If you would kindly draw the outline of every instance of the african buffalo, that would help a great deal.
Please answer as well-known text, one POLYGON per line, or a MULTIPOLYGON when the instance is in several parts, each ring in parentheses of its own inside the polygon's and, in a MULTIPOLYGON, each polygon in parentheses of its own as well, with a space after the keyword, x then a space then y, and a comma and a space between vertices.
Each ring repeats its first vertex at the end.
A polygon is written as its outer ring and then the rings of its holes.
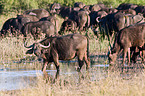
POLYGON ((77 23, 74 21, 70 19, 68 19, 64 21, 61 26, 59 33, 61 35, 65 33, 66 31, 70 31, 75 33, 78 29, 77 27, 77 23))
POLYGON ((130 62, 130 48, 133 47, 140 47, 138 48, 143 49, 145 42, 145 22, 141 23, 139 23, 132 25, 129 26, 124 28, 118 32, 115 38, 114 44, 112 50, 111 48, 111 52, 109 54, 109 60, 110 64, 113 64, 116 59, 119 52, 123 49, 123 64, 125 64, 125 60, 127 52, 128 52, 128 65, 130 62))
POLYGON ((77 7, 82 8, 86 5, 82 2, 75 2, 74 5, 74 7, 77 7))
MULTIPOLYGON (((93 11, 89 14, 90 18, 90 25, 92 29, 94 32, 95 34, 95 31, 98 26, 98 22, 96 20, 97 18, 101 18, 100 19, 107 15, 109 15, 104 11, 93 11)), ((97 34, 96 33, 96 35, 97 35, 97 34)))
POLYGON ((63 6, 62 6, 58 3, 53 3, 55 4, 51 4, 50 8, 50 12, 52 15, 57 14, 61 16, 62 18, 67 19, 71 12, 72 12, 72 8, 71 7, 63 6))
POLYGON ((1 35, 5 36, 9 33, 15 36, 18 36, 22 33, 20 32, 22 27, 25 23, 32 21, 29 19, 31 18, 25 17, 18 16, 20 17, 12 18, 8 19, 3 25, 1 32, 1 35))
POLYGON ((22 13, 25 15, 31 15, 35 16, 40 19, 43 17, 51 16, 50 15, 50 14, 47 10, 43 9, 34 9, 32 10, 27 10, 22 13))
POLYGON ((116 13, 118 10, 115 8, 110 8, 107 7, 103 8, 99 11, 104 11, 109 14, 114 13, 116 13))
POLYGON ((3 25, 1 30, 1 34, 0 35, 2 36, 6 36, 8 31, 10 34, 11 30, 11 22, 14 21, 12 20, 16 18, 11 18, 7 20, 3 25))
POLYGON ((138 14, 143 13, 143 12, 145 8, 145 6, 139 6, 135 8, 136 14, 138 14))
POLYGON ((35 22, 29 22, 24 25, 21 30, 21 31, 25 38, 26 37, 27 37, 28 34, 31 34, 34 38, 35 39, 39 38, 39 37, 43 32, 45 34, 45 38, 46 37, 52 36, 56 34, 56 29, 54 25, 54 24, 49 21, 39 21, 35 22))
POLYGON ((118 7, 117 9, 120 10, 125 10, 131 8, 132 9, 134 9, 139 6, 135 4, 125 3, 121 3, 118 7))
POLYGON ((47 16, 49 17, 44 17, 39 20, 40 21, 48 21, 52 22, 55 26, 56 30, 56 34, 58 34, 58 30, 59 22, 58 18, 57 18, 54 16, 47 16))
POLYGON ((50 5, 50 13, 52 14, 56 13, 54 14, 58 14, 58 10, 61 8, 61 4, 59 3, 54 3, 50 5))
POLYGON ((98 11, 102 9, 103 8, 105 8, 105 5, 103 3, 100 3, 96 4, 90 5, 89 10, 92 11, 98 11))
POLYGON ((59 71, 59 60, 70 60, 76 57, 77 55, 79 64, 78 71, 80 71, 85 61, 86 65, 86 69, 88 69, 90 67, 89 54, 89 43, 88 38, 82 35, 78 34, 71 34, 67 35, 59 37, 49 37, 37 43, 33 43, 32 45, 28 46, 27 47, 27 42, 23 45, 27 48, 31 48, 26 53, 26 54, 30 54, 34 53, 38 58, 42 58, 43 60, 43 65, 42 70, 45 74, 46 70, 46 67, 49 62, 54 62, 54 63, 56 67, 57 71, 59 71))
POLYGON ((89 28, 90 26, 90 17, 88 13, 84 10, 79 10, 81 11, 75 11, 71 12, 70 16, 69 14, 69 19, 70 19, 76 22, 77 23, 78 29, 79 31, 83 31, 89 28))
POLYGON ((39 20, 36 16, 32 15, 17 15, 16 19, 17 17, 18 19, 25 18, 29 18, 31 22, 32 21, 39 21, 39 20))
MULTIPOLYGON (((132 24, 144 22, 144 17, 141 15, 133 15, 125 14, 120 12, 116 12, 118 13, 108 14, 108 15, 104 17, 99 20, 98 19, 97 17, 97 23, 98 21, 99 25, 100 32, 103 32, 103 34, 107 34, 108 38, 111 38, 108 36, 112 36, 113 33, 115 33, 115 34, 119 31, 127 26, 131 25, 132 24)), ((98 33, 98 32, 99 31, 95 32, 98 33)))
POLYGON ((131 56, 131 62, 136 63, 138 55, 139 56, 140 56, 142 60, 143 64, 144 62, 144 56, 145 48, 145 44, 142 48, 138 47, 132 47, 130 48, 131 54, 130 58, 131 56))
POLYGON ((130 8, 129 9, 119 10, 117 11, 119 12, 126 13, 124 14, 129 14, 136 15, 136 11, 130 8))

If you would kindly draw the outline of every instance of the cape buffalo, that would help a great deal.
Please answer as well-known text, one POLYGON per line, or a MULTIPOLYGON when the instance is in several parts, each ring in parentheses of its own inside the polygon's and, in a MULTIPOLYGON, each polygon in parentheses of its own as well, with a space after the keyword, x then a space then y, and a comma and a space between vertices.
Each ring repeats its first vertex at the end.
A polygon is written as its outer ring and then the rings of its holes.
POLYGON ((74 21, 70 19, 68 19, 64 21, 61 26, 59 33, 61 35, 65 33, 66 31, 70 31, 75 33, 78 29, 77 27, 77 23, 74 21))
POLYGON ((67 19, 71 12, 72 12, 72 8, 71 7, 63 6, 62 6, 58 3, 53 3, 55 4, 51 4, 50 8, 50 12, 52 15, 57 14, 61 16, 62 18, 67 19))
POLYGON ((29 22, 24 25, 21 30, 23 35, 25 36, 23 37, 27 37, 28 34, 31 34, 34 38, 35 39, 39 38, 39 34, 40 36, 43 32, 45 35, 45 37, 48 37, 56 34, 56 29, 54 25, 54 24, 49 21, 39 21, 35 22, 29 22))
POLYGON ((88 38, 82 35, 78 34, 70 34, 68 35, 67 35, 59 37, 49 37, 37 43, 33 43, 33 44, 29 46, 28 47, 26 42, 24 45, 26 48, 30 48, 26 53, 26 54, 30 54, 34 53, 38 58, 42 58, 43 60, 43 65, 42 70, 45 74, 46 70, 46 67, 49 62, 54 62, 54 63, 56 67, 57 71, 59 71, 59 60, 70 60, 76 57, 77 55, 79 64, 78 70, 79 72, 82 67, 85 61, 87 70, 90 66, 89 57, 89 43, 88 38))
POLYGON ((136 14, 144 13, 142 12, 145 10, 145 6, 140 6, 142 5, 139 6, 135 8, 136 14))
POLYGON ((132 9, 134 9, 139 6, 135 4, 125 3, 121 3, 118 7, 117 9, 120 10, 125 10, 131 8, 132 9))
POLYGON ((116 13, 118 10, 114 8, 110 8, 107 7, 103 8, 99 11, 104 11, 109 14, 114 13, 116 13))
POLYGON ((16 18, 11 18, 6 21, 3 25, 1 32, 1 35, 5 36, 4 37, 9 33, 15 36, 17 36, 21 34, 21 29, 24 24, 31 21, 30 18, 26 17, 18 17, 16 18))
POLYGON ((57 13, 60 8, 61 8, 61 4, 59 3, 54 3, 50 5, 50 13, 52 14, 56 13, 59 14, 57 13))
POLYGON ((96 28, 98 28, 98 22, 96 20, 97 18, 101 18, 100 19, 107 15, 108 14, 104 11, 93 11, 89 14, 90 18, 90 24, 91 28, 94 32, 95 35, 98 35, 96 34, 95 33, 96 28))
POLYGON ((24 18, 28 18, 32 21, 39 21, 39 20, 36 16, 32 15, 17 15, 18 20, 19 19, 24 18))
POLYGON ((81 11, 75 11, 71 12, 70 16, 69 14, 69 19, 70 19, 76 22, 78 27, 79 32, 80 31, 83 31, 89 28, 90 24, 90 17, 88 13, 84 10, 79 10, 81 11))
POLYGON ((92 11, 97 11, 101 10, 101 6, 98 4, 93 4, 95 5, 90 5, 90 6, 89 10, 92 11))
POLYGON ((11 30, 11 22, 14 21, 12 20, 16 18, 11 18, 7 20, 5 20, 7 21, 3 24, 0 35, 3 37, 4 35, 5 37, 8 31, 10 34, 11 30))
POLYGON ((56 30, 56 34, 58 34, 59 21, 58 18, 57 18, 54 16, 47 16, 49 17, 44 17, 39 20, 40 21, 48 21, 52 22, 55 26, 56 30))
POLYGON ((51 16, 50 15, 50 14, 47 10, 43 9, 35 9, 31 10, 27 10, 22 13, 25 15, 33 15, 40 19, 43 17, 51 16))
POLYGON ((116 59, 119 52, 123 49, 123 64, 125 64, 125 60, 127 52, 128 50, 128 63, 130 63, 130 47, 139 47, 141 50, 144 46, 145 40, 145 23, 143 22, 144 23, 140 23, 136 24, 126 27, 118 32, 115 38, 115 40, 112 50, 111 48, 111 52, 109 54, 109 60, 110 64, 113 64, 116 59))
POLYGON ((126 13, 124 14, 129 14, 136 15, 136 11, 130 8, 129 9, 119 10, 117 11, 119 12, 126 13))
POLYGON ((1 31, 1 35, 5 36, 8 34, 6 33, 11 33, 12 35, 17 36, 21 34, 22 34, 21 31, 22 25, 23 27, 25 23, 35 21, 39 21, 39 20, 36 16, 24 15, 17 15, 17 17, 15 18, 11 18, 9 19, 4 23, 1 31))
POLYGON ((74 5, 74 7, 77 7, 82 8, 86 5, 82 2, 75 2, 74 5))
MULTIPOLYGON (((144 17, 141 15, 135 15, 125 14, 120 12, 116 12, 118 13, 108 14, 108 15, 104 17, 99 20, 98 19, 97 17, 97 22, 99 22, 99 28, 101 33, 103 33, 104 38, 106 33, 107 34, 108 40, 109 41, 110 41, 110 37, 114 36, 113 35, 113 34, 117 34, 117 32, 126 27, 132 24, 144 22, 144 17)), ((94 32, 97 34, 98 34, 99 30, 96 31, 98 32, 94 32)))

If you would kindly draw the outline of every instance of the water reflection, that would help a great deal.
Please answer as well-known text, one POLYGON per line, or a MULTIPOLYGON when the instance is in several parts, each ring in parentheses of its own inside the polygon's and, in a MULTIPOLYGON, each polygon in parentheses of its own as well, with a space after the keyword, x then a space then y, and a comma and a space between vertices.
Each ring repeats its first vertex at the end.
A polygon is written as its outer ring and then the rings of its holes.
MULTIPOLYGON (((0 73, 0 90, 16 90, 18 89, 27 87, 28 85, 32 85, 32 86, 36 84, 37 82, 37 78, 38 74, 44 76, 43 72, 40 70, 30 70, 22 69, 18 69, 2 68, 1 66, 0 73)), ((75 74, 82 78, 84 78, 85 69, 85 65, 83 69, 82 67, 82 73, 78 73, 75 69, 75 66, 78 66, 78 64, 73 64, 75 63, 69 65, 67 64, 62 64, 61 66, 61 70, 62 71, 58 72, 52 68, 53 67, 55 66, 51 66, 51 67, 51 69, 46 71, 47 77, 45 74, 45 78, 49 78, 47 79, 53 83, 58 79, 59 79, 59 76, 71 76, 75 74)), ((93 77, 94 78, 96 74, 95 69, 93 72, 92 66, 91 71, 91 75, 90 75, 93 81, 93 77)), ((94 65, 93 64, 94 68, 97 67, 99 67, 94 65)), ((99 66, 102 67, 100 64, 99 66)), ((97 74, 99 74, 98 72, 97 74)))
MULTIPOLYGON (((94 63, 92 64, 90 69, 86 73, 86 69, 85 66, 82 67, 81 72, 77 72, 75 67, 78 67, 78 63, 73 61, 74 62, 62 62, 61 60, 60 71, 61 72, 57 72, 55 69, 55 68, 54 64, 50 64, 50 66, 48 66, 48 70, 46 70, 46 74, 48 75, 43 74, 43 73, 40 69, 42 68, 40 68, 37 70, 32 68, 31 70, 27 68, 26 69, 22 69, 25 67, 18 66, 18 69, 13 69, 11 66, 5 67, 1 65, 0 66, 0 91, 3 90, 15 90, 19 89, 24 88, 30 85, 36 85, 38 77, 38 75, 45 76, 43 77, 47 78, 47 81, 53 83, 57 81, 58 80, 62 79, 62 77, 66 79, 67 76, 67 78, 70 77, 75 78, 76 82, 78 83, 82 81, 87 78, 92 81, 96 80, 100 80, 106 78, 108 75, 108 70, 109 64, 94 63)), ((129 77, 128 74, 121 74, 121 75, 125 77, 129 77)), ((41 64, 38 62, 36 62, 31 66, 37 66, 37 64, 35 63, 41 64)), ((127 69, 127 71, 130 71, 130 69, 127 69)), ((12 63, 11 65, 13 65, 12 63)), ((122 73, 122 70, 121 71, 122 73)))
MULTIPOLYGON (((105 64, 107 63, 105 62, 107 58, 106 55, 101 55, 97 56, 98 55, 91 57, 91 67, 87 73, 86 70, 85 65, 82 67, 81 72, 77 72, 76 69, 78 67, 78 63, 76 60, 72 61, 60 61, 60 72, 57 72, 55 67, 53 63, 49 65, 47 70, 46 71, 46 76, 41 70, 41 68, 42 62, 40 62, 33 60, 34 61, 21 60, 21 64, 19 61, 6 62, 2 62, 0 65, 0 91, 3 90, 16 90, 22 88, 24 88, 30 85, 34 86, 37 82, 38 76, 38 74, 47 78, 48 82, 51 81, 51 83, 54 83, 55 81, 63 78, 66 79, 66 77, 64 76, 71 77, 78 83, 82 81, 87 78, 92 81, 96 80, 100 80, 106 78, 108 75, 108 70, 109 64, 105 64)), ((125 68, 125 72, 127 72, 124 74, 121 74, 122 77, 128 77, 132 75, 125 74, 127 73, 128 72, 132 72, 132 71, 136 73, 139 70, 131 70, 133 69, 137 69, 141 70, 137 67, 136 68, 134 64, 133 68, 128 67, 120 68, 120 73, 121 72, 123 72, 125 68)), ((115 70, 118 69, 119 69, 119 67, 117 66, 115 70)))
MULTIPOLYGON (((20 71, 0 71, 0 90, 16 90, 18 89, 27 87, 29 85, 35 85, 33 84, 37 83, 37 75, 40 74, 38 75, 43 75, 42 71, 40 70, 27 70, 23 71, 19 70, 20 71)), ((52 75, 56 73, 56 71, 54 70, 49 70, 46 72, 50 75, 52 75)))

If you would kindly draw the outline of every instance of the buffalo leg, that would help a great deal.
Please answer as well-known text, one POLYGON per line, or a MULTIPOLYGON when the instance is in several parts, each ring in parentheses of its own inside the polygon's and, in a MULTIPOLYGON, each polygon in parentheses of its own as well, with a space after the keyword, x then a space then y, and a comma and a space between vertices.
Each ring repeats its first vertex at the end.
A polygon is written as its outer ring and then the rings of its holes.
POLYGON ((77 70, 78 71, 80 71, 84 63, 83 57, 84 59, 84 53, 83 55, 81 51, 79 54, 78 52, 78 60, 79 66, 77 70))
POLYGON ((53 53, 53 57, 54 63, 56 67, 57 71, 59 71, 59 62, 58 58, 59 58, 57 53, 53 50, 54 52, 53 53))
POLYGON ((59 71, 59 61, 54 61, 57 71, 59 71))
POLYGON ((128 48, 128 66, 130 63, 130 48, 128 48))
POLYGON ((87 54, 85 54, 84 58, 86 65, 86 69, 89 69, 90 67, 90 61, 88 59, 87 54))
POLYGON ((140 58, 141 56, 142 63, 144 63, 144 50, 143 50, 139 52, 140 58))
POLYGON ((124 66, 125 62, 125 61, 127 53, 127 49, 125 47, 123 54, 123 61, 122 63, 124 66))
POLYGON ((48 62, 44 62, 42 68, 43 73, 47 72, 46 71, 46 69, 48 62))
POLYGON ((84 65, 84 61, 79 59, 78 58, 79 66, 77 70, 78 71, 80 71, 83 65, 84 65))
POLYGON ((48 78, 48 72, 47 74, 46 69, 48 62, 44 62, 42 68, 43 73, 45 78, 48 78))

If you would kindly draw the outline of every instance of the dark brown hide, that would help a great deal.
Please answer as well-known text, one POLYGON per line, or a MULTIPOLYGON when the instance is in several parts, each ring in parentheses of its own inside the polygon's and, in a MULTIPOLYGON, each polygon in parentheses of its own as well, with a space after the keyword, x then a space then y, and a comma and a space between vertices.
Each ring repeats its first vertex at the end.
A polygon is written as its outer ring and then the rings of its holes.
POLYGON ((59 33, 61 36, 63 34, 67 31, 76 32, 78 28, 77 27, 77 23, 74 21, 70 19, 68 19, 62 23, 59 33))
POLYGON ((99 11, 104 11, 109 14, 114 13, 116 13, 118 10, 114 8, 110 8, 107 7, 103 8, 99 11))
POLYGON ((90 17, 88 13, 86 11, 82 10, 83 11, 74 11, 69 15, 69 19, 70 19, 76 22, 78 27, 79 32, 80 31, 83 31, 89 28, 90 24, 90 17))
POLYGON ((136 11, 132 9, 126 9, 124 10, 118 10, 118 12, 123 12, 121 13, 129 14, 136 15, 136 11))
POLYGON ((44 17, 39 20, 40 21, 48 21, 52 22, 55 26, 56 30, 56 34, 58 34, 59 21, 58 18, 57 18, 54 16, 47 16, 49 17, 44 17))
POLYGON ((139 6, 135 8, 136 14, 144 13, 143 12, 143 11, 145 8, 145 6, 139 6))
POLYGON ((24 13, 22 14, 26 15, 30 15, 35 16, 40 19, 43 17, 47 17, 50 16, 49 12, 47 10, 43 9, 35 9, 33 10, 28 10, 24 11, 24 13))
POLYGON ((21 30, 23 35, 24 35, 26 38, 28 34, 31 34, 34 38, 35 39, 39 38, 39 36, 41 33, 41 32, 45 34, 46 37, 52 36, 56 34, 56 29, 54 25, 54 24, 49 21, 38 21, 36 22, 29 22, 25 24, 22 28, 22 30, 21 30))
POLYGON ((120 10, 125 10, 131 8, 132 9, 134 9, 139 6, 135 4, 125 3, 121 3, 118 7, 117 9, 120 10))
POLYGON ((32 21, 39 21, 39 20, 36 16, 32 15, 17 15, 18 20, 19 19, 24 18, 28 18, 32 21))
POLYGON ((106 16, 102 18, 101 19, 99 22, 99 26, 100 32, 108 34, 107 36, 112 36, 112 35, 114 32, 115 30, 115 34, 122 29, 128 26, 133 24, 138 23, 144 22, 144 17, 141 15, 130 15, 119 12, 111 14, 109 14, 106 16))
POLYGON ((127 52, 128 50, 128 63, 130 63, 130 48, 133 47, 138 47, 142 48, 144 46, 145 40, 145 23, 137 23, 139 24, 135 24, 131 26, 125 28, 118 32, 117 37, 116 35, 115 40, 112 50, 111 48, 111 53, 109 55, 109 60, 110 64, 114 63, 114 62, 116 59, 119 52, 123 49, 123 55, 124 53, 123 60, 123 64, 125 64, 125 60, 127 52))
POLYGON ((44 62, 43 61, 43 66, 42 71, 44 72, 46 71, 46 67, 49 62, 54 62, 54 63, 56 67, 57 71, 59 71, 59 60, 71 60, 77 56, 78 58, 79 66, 78 70, 79 72, 85 61, 86 65, 87 70, 88 69, 90 65, 89 58, 89 43, 88 38, 82 35, 78 34, 71 34, 67 35, 59 37, 50 37, 43 40, 38 43, 34 43, 28 47, 27 45, 27 48, 32 48, 25 53, 30 54, 34 53, 38 58, 42 58, 44 62), (40 44, 44 46, 48 46, 49 44, 50 42, 50 46, 48 48, 44 48, 40 46, 40 44))
POLYGON ((19 36, 21 33, 21 29, 24 24, 31 21, 32 20, 28 17, 24 17, 20 16, 16 18, 11 18, 6 21, 3 25, 1 32, 1 35, 5 36, 4 37, 9 33, 15 36, 19 36))
POLYGON ((75 2, 74 5, 74 7, 77 7, 82 8, 86 5, 82 2, 75 2))

